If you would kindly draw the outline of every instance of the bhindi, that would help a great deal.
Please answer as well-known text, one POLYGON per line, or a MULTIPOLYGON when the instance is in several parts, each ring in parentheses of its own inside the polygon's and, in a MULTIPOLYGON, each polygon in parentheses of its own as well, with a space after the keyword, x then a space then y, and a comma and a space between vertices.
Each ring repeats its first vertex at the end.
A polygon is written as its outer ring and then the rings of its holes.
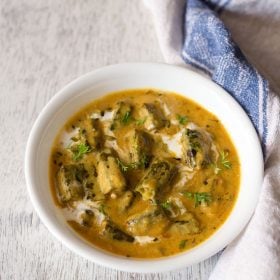
POLYGON ((172 163, 167 160, 160 160, 160 159, 153 162, 142 179, 136 187, 135 190, 141 194, 143 200, 155 200, 156 194, 158 190, 167 185, 170 184, 171 180, 176 173, 176 169, 173 163, 172 163))
POLYGON ((143 163, 142 165, 146 165, 144 164, 146 163, 141 161, 146 160, 150 157, 150 155, 153 144, 153 138, 147 132, 135 129, 127 136, 128 142, 128 146, 131 162, 135 163, 139 163, 140 166, 143 163))
POLYGON ((200 226, 198 221, 194 216, 192 213, 187 212, 181 216, 175 219, 171 225, 167 232, 167 234, 172 234, 170 235, 179 234, 183 235, 190 234, 195 234, 200 232, 200 226))
POLYGON ((186 129, 185 133, 183 133, 181 140, 183 151, 183 159, 188 167, 192 169, 200 169, 207 165, 211 163, 211 139, 201 131, 189 129, 186 129))
POLYGON ((100 150, 102 147, 104 141, 101 127, 99 119, 90 118, 86 118, 83 122, 81 129, 81 133, 83 134, 92 150, 100 150))
POLYGON ((126 233, 117 227, 113 222, 109 221, 107 221, 104 229, 103 234, 104 234, 110 237, 115 240, 121 241, 132 242, 134 241, 134 237, 126 233))
POLYGON ((75 165, 74 164, 72 165, 68 165, 62 166, 59 170, 57 174, 57 187, 59 195, 61 202, 66 202, 70 200, 76 200, 80 199, 84 196, 83 181, 86 176, 87 176, 87 172, 85 169, 83 164, 79 164, 75 165))
POLYGON ((99 186, 100 189, 103 194, 106 194, 113 190, 117 192, 119 192, 123 191, 126 185, 126 182, 124 177, 117 162, 115 157, 111 154, 101 153, 99 156, 97 167, 97 172, 98 176, 97 179, 99 186))
POLYGON ((165 126, 169 123, 164 114, 164 113, 159 104, 149 103, 144 103, 139 112, 141 118, 144 118, 145 120, 144 126, 149 130, 155 129, 159 129, 165 126))

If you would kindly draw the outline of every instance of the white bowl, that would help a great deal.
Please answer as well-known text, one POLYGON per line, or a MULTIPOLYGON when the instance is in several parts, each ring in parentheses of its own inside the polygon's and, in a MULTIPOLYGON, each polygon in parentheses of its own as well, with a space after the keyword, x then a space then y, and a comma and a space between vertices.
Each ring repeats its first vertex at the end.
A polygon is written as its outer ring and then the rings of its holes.
POLYGON ((36 121, 29 136, 25 159, 25 173, 29 193, 33 204, 42 221, 54 236, 74 252, 98 264, 125 271, 136 272, 160 272, 185 267, 201 261, 215 254, 233 241, 246 225, 253 213, 258 199, 263 177, 263 159, 259 140, 254 128, 247 115, 235 100, 219 86, 207 79, 192 71, 178 67, 163 64, 143 63, 122 64, 105 67, 87 74, 77 79, 58 92, 45 107, 36 121), (76 234, 67 224, 63 217, 59 208, 55 205, 51 194, 49 182, 49 158, 53 141, 59 130, 69 118, 82 107, 91 101, 108 93, 131 88, 155 88, 178 93, 195 101, 218 117, 226 128, 238 152, 241 165, 241 180, 240 191, 234 208, 225 223, 208 239, 194 248, 178 255, 157 259, 133 259, 111 254, 91 245, 76 234))

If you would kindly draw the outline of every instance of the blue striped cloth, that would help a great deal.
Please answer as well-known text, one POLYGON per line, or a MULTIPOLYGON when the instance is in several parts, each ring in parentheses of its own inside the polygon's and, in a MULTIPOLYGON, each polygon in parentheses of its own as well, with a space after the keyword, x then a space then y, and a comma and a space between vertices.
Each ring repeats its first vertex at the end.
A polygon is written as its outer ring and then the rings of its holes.
POLYGON ((255 68, 250 65, 238 47, 232 39, 230 34, 225 26, 218 16, 218 12, 222 10, 227 1, 218 1, 188 0, 186 7, 184 44, 182 52, 182 56, 185 62, 201 69, 211 75, 213 81, 220 85, 236 99, 248 114, 255 127, 258 132, 263 144, 263 149, 265 149, 267 134, 267 103, 269 90, 268 83, 258 72, 255 68), (224 2, 222 5, 218 2, 224 2))

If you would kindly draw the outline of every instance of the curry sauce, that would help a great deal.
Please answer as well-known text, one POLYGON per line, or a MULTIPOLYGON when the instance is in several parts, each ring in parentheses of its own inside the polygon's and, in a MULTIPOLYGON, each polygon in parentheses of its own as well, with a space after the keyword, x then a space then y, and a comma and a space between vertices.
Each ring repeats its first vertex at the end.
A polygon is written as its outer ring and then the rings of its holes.
POLYGON ((72 117, 61 130, 54 142, 50 162, 50 181, 54 200, 63 213, 70 226, 85 239, 94 245, 113 253, 129 257, 144 258, 156 258, 176 254, 192 248, 207 239, 224 223, 231 211, 238 195, 240 179, 240 166, 238 156, 229 136, 220 121, 212 114, 194 102, 174 93, 164 92, 157 90, 136 89, 109 94, 91 103, 72 117))

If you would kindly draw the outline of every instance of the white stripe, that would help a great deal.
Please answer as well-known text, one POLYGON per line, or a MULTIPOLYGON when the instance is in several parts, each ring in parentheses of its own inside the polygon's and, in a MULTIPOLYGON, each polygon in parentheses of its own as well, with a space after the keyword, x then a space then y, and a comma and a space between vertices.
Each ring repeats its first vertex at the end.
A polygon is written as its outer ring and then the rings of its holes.
POLYGON ((204 69, 210 73, 211 74, 212 74, 212 70, 207 67, 206 65, 202 64, 188 55, 185 51, 184 49, 183 51, 183 55, 190 61, 203 69, 204 69))
POLYGON ((261 138, 263 137, 263 133, 264 129, 263 124, 263 99, 264 95, 263 88, 263 81, 261 76, 257 73, 258 78, 259 82, 258 84, 259 86, 259 117, 259 131, 261 138))

